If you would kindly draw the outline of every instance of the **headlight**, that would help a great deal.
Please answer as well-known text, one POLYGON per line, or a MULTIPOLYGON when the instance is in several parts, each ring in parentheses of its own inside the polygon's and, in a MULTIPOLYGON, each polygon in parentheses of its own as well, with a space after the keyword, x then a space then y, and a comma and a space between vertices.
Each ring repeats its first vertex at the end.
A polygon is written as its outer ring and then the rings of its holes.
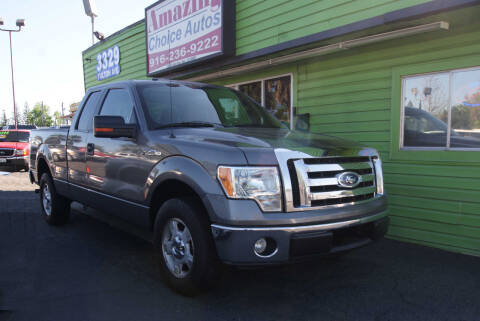
POLYGON ((218 166, 217 176, 226 194, 229 198, 242 199, 252 199, 256 201, 262 210, 268 212, 277 211, 281 211, 282 201, 282 196, 278 171, 276 167, 232 167, 218 166))
POLYGON ((27 155, 27 151, 26 149, 20 150, 18 148, 15 152, 15 155, 18 156, 23 156, 27 155))
POLYGON ((382 164, 381 160, 379 156, 374 156, 373 158, 373 162, 375 170, 376 182, 377 190, 377 194, 382 195, 384 194, 384 186, 383 175, 382 164))

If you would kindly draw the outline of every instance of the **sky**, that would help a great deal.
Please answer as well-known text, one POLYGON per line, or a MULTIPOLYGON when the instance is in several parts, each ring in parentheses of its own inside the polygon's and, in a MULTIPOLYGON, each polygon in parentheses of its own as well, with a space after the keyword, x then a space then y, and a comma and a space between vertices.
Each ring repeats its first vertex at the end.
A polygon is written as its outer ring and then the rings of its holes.
MULTIPOLYGON (((84 94, 84 88, 81 52, 91 46, 91 20, 85 13, 82 0, 0 0, 0 17, 4 20, 4 24, 1 28, 15 28, 15 20, 23 17, 26 21, 26 26, 19 33, 12 33, 13 59, 16 101, 18 110, 22 111, 26 101, 31 109, 35 103, 42 101, 51 108, 50 112, 61 111, 62 101, 67 112, 70 104, 81 100, 84 94)), ((99 15, 95 20, 95 29, 107 36, 143 18, 145 8, 157 0, 94 0, 99 15)), ((13 117, 13 104, 10 62, 9 39, 8 32, 0 32, 0 113, 5 109, 8 117, 13 117)))

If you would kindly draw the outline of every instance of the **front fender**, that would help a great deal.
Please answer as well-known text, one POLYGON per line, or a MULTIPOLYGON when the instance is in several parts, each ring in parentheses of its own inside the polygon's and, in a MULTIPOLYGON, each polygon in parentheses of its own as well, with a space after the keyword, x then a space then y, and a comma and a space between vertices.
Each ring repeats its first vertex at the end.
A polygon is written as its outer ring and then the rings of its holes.
POLYGON ((177 180, 187 185, 196 192, 204 204, 211 219, 214 220, 215 216, 212 205, 206 195, 210 195, 225 196, 220 186, 215 177, 211 176, 206 169, 197 162, 187 157, 179 156, 172 156, 164 159, 155 165, 151 171, 147 179, 144 190, 144 196, 147 204, 151 204, 154 192, 159 185, 168 180, 177 180))

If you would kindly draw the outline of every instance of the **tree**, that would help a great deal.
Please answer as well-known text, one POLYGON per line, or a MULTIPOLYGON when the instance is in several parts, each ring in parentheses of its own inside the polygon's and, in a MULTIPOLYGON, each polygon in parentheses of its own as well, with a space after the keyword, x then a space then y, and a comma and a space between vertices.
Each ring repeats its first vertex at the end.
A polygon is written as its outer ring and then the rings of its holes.
POLYGON ((6 126, 8 122, 8 119, 7 118, 5 109, 3 109, 2 116, 2 118, 0 120, 0 126, 6 126))
POLYGON ((36 103, 33 108, 28 114, 28 122, 39 127, 48 127, 52 126, 53 120, 52 122, 52 118, 49 113, 50 107, 41 103, 36 103))
POLYGON ((62 123, 62 118, 61 118, 62 116, 60 112, 59 111, 55 111, 53 115, 54 115, 55 123, 55 125, 60 126, 62 123))
POLYGON ((20 118, 22 123, 25 124, 30 124, 29 121, 29 111, 30 113, 29 107, 27 102, 25 102, 23 111, 20 118))
POLYGON ((458 106, 453 106, 451 112, 451 125, 453 129, 458 129, 469 130, 473 129, 475 119, 471 117, 472 108, 462 105, 456 105, 458 106))
POLYGON ((436 76, 429 76, 424 79, 424 84, 422 92, 420 94, 422 102, 423 101, 422 105, 423 109, 432 114, 436 116, 440 115, 443 111, 448 109, 448 85, 443 78, 440 78, 436 76))

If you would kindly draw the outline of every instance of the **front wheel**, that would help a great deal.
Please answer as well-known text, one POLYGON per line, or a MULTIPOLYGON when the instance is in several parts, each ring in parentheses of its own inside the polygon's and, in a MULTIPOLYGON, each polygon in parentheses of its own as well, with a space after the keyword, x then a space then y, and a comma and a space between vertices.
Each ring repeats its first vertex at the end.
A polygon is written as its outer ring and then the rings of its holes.
POLYGON ((47 223, 51 225, 62 225, 68 222, 70 211, 70 200, 67 199, 59 195, 56 191, 51 177, 46 172, 41 176, 40 183, 40 203, 42 211, 42 215, 47 223))
POLYGON ((212 287, 219 278, 220 269, 208 221, 201 205, 192 198, 180 198, 166 201, 159 210, 155 221, 154 232, 154 244, 158 252, 158 257, 161 272, 168 286, 178 293, 189 296, 195 295, 212 287))

